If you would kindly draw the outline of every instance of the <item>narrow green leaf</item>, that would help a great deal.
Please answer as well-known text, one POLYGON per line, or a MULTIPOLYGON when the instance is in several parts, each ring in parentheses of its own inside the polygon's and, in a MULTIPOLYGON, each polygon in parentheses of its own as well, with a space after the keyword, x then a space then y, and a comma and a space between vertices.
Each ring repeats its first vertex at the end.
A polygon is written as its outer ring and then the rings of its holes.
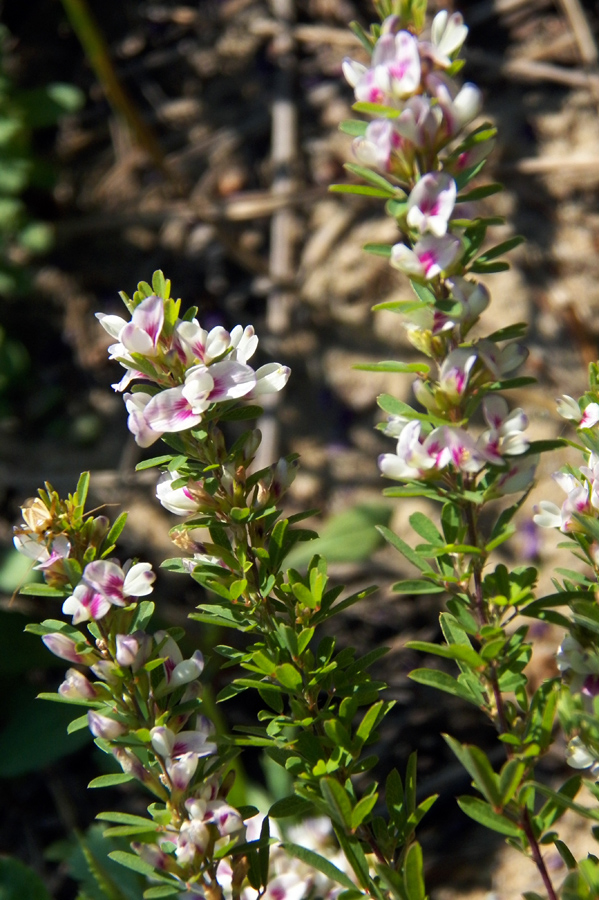
POLYGON ((391 254, 392 245, 385 244, 379 243, 368 243, 363 246, 363 250, 372 254, 375 255, 381 256, 386 258, 390 258, 391 254))
POLYGON ((89 488, 90 480, 90 471, 81 473, 78 482, 76 490, 76 504, 82 508, 85 506, 89 488))
POLYGON ((280 818, 306 816, 313 808, 312 804, 304 798, 294 794, 276 801, 270 808, 268 814, 270 818, 280 818))
POLYGON ((158 829, 159 825, 152 820, 141 816, 115 811, 108 811, 97 814, 96 818, 103 821, 125 825, 144 826, 145 830, 149 831, 158 829))
POLYGON ((367 127, 367 122, 360 120, 355 120, 345 120, 340 123, 339 130, 352 136, 362 136, 365 134, 367 127))
POLYGON ((339 824, 348 830, 351 830, 351 821, 352 811, 351 800, 344 787, 332 777, 321 779, 320 787, 321 793, 326 802, 332 819, 339 824))
POLYGON ((521 838, 523 833, 519 826, 507 817, 499 813, 494 812, 492 808, 485 802, 479 798, 468 796, 458 798, 458 804, 464 813, 474 820, 491 830, 510 837, 521 838))
POLYGON ((180 893, 181 889, 176 886, 170 886, 166 885, 164 886, 158 886, 152 887, 143 892, 143 896, 144 900, 158 900, 158 898, 173 896, 180 893))
POLYGON ((409 579, 396 583, 392 586, 392 590, 396 593, 405 594, 433 594, 442 592, 446 589, 441 585, 435 584, 434 582, 422 579, 409 579))
POLYGON ((478 706, 478 701, 475 695, 463 685, 450 675, 441 671, 423 668, 419 668, 409 673, 409 677, 416 682, 445 692, 461 698, 478 706))
POLYGON ((415 841, 410 847, 407 852, 404 864, 404 883, 408 900, 425 900, 426 895, 423 872, 423 859, 422 850, 419 844, 415 841))
POLYGON ((502 799, 499 787, 499 779, 493 770, 485 753, 478 747, 471 745, 464 745, 445 733, 444 738, 460 762, 471 776, 475 785, 491 805, 497 810, 502 808, 502 799))
POLYGON ((384 361, 377 363, 365 363, 353 365, 352 368, 356 370, 365 371, 400 373, 416 373, 427 374, 430 370, 430 366, 425 363, 406 363, 390 360, 392 361, 384 361))
POLYGON ((486 263, 499 257, 510 251, 525 241, 524 237, 520 235, 516 235, 497 245, 484 252, 480 257, 479 255, 477 262, 482 263, 486 263))
POLYGON ((347 875, 328 860, 313 851, 301 846, 285 840, 281 845, 284 850, 291 856, 296 858, 325 875, 329 879, 351 890, 355 890, 355 885, 347 875))
POLYGON ((108 774, 96 777, 89 782, 88 789, 108 787, 126 783, 134 780, 132 775, 129 775, 121 771, 120 773, 108 774))
POLYGON ((392 531, 384 526, 376 526, 377 529, 387 542, 397 549, 400 553, 405 558, 423 573, 428 572, 433 573, 434 571, 426 559, 424 559, 404 541, 392 531))
POLYGON ((328 187, 329 192, 338 193, 361 195, 382 198, 387 198, 392 196, 388 190, 365 185, 343 184, 333 184, 328 187))
POLYGON ((368 168, 351 163, 345 163, 344 168, 370 184, 385 191, 387 196, 398 196, 405 197, 405 192, 379 174, 368 168))
POLYGON ((454 644, 450 646, 446 646, 423 641, 411 641, 406 644, 406 648, 415 650, 466 663, 470 667, 477 667, 485 664, 479 654, 470 646, 465 644, 454 644))

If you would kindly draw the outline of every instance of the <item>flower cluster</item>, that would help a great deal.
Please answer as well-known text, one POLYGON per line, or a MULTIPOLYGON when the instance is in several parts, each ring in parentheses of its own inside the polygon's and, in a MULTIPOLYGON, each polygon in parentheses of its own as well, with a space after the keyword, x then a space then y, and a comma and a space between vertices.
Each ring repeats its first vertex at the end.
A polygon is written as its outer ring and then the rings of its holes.
POLYGON ((359 102, 385 107, 386 117, 372 121, 354 141, 353 150, 359 162, 376 168, 397 178, 407 200, 397 216, 405 232, 405 240, 394 245, 391 252, 391 264, 411 277, 427 282, 450 270, 462 255, 463 245, 452 219, 464 218, 455 211, 459 202, 456 178, 460 172, 482 162, 492 147, 491 140, 477 142, 445 156, 441 170, 439 155, 480 112, 481 92, 469 82, 460 88, 451 75, 456 70, 455 60, 465 40, 468 31, 460 14, 441 11, 435 17, 428 37, 419 37, 402 28, 398 16, 390 16, 382 24, 380 35, 374 44, 371 63, 368 67, 349 59, 344 60, 343 71, 359 102))
POLYGON ((96 314, 101 325, 116 342, 109 347, 110 358, 118 360, 126 371, 121 381, 113 387, 122 393, 134 379, 150 382, 151 390, 138 389, 124 395, 128 415, 128 426, 139 446, 148 447, 164 434, 184 431, 196 427, 214 404, 225 401, 252 400, 265 394, 279 391, 285 386, 291 370, 277 363, 269 363, 255 370, 247 363, 257 349, 258 339, 252 326, 237 326, 229 332, 220 325, 207 332, 195 318, 182 319, 177 316, 178 306, 168 299, 168 290, 164 290, 166 298, 152 294, 143 298, 136 293, 134 301, 125 301, 133 308, 130 322, 116 315, 96 314))

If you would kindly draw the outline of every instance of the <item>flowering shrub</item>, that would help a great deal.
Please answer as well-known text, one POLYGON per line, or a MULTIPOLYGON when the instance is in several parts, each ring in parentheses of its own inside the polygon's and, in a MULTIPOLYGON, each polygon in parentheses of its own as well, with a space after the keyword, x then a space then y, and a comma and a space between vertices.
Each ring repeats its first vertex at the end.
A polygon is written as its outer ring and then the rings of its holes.
MULTIPOLYGON (((404 776, 391 770, 383 788, 360 777, 377 763, 371 752, 380 722, 391 707, 368 668, 383 652, 375 649, 362 658, 318 633, 318 626, 371 592, 348 595, 328 581, 326 560, 314 555, 305 573, 284 566, 291 548, 316 536, 300 526, 309 513, 285 517, 280 503, 297 470, 294 456, 254 472, 260 432, 251 429, 229 444, 225 423, 254 419, 261 411, 252 401, 285 387, 290 369, 274 362, 254 370, 249 363, 259 342, 251 327, 203 329, 193 308, 180 317, 180 301, 170 298, 170 284, 159 271, 131 297, 121 295, 131 318, 97 315, 114 342, 109 353, 126 371, 116 390, 124 393, 129 428, 142 448, 162 439, 170 451, 137 467, 161 467, 156 493, 161 505, 183 519, 171 534, 182 554, 163 565, 193 578, 209 592, 190 618, 248 634, 243 650, 224 644, 214 648, 237 672, 218 700, 253 690, 263 703, 256 725, 222 736, 211 721, 202 696, 203 654, 183 658, 180 628, 151 631, 153 574, 148 563, 112 557, 126 514, 111 523, 84 510, 89 478, 83 474, 74 494, 63 501, 49 486, 25 504, 14 542, 41 570, 45 583, 24 589, 58 599, 66 617, 29 626, 55 655, 73 664, 53 699, 90 708, 71 728, 89 727, 99 747, 117 760, 123 772, 98 778, 97 785, 138 780, 154 796, 146 817, 106 811, 98 818, 111 824, 106 834, 130 837, 132 852, 114 851, 112 857, 147 878, 146 898, 171 896, 288 900, 323 897, 425 900, 423 857, 414 832, 436 798, 416 800, 414 756, 404 776), (293 794, 274 803, 266 816, 228 802, 235 756, 247 746, 259 747, 293 779, 293 794), (299 824, 279 830, 276 820, 294 817, 299 824)), ((421 542, 414 547, 385 527, 380 532, 418 574, 393 586, 396 592, 410 595, 440 593, 448 598, 441 620, 444 644, 411 641, 408 647, 454 661, 458 675, 421 667, 410 674, 414 680, 472 703, 492 721, 505 756, 497 772, 482 749, 445 736, 478 792, 458 799, 469 817, 504 836, 536 865, 549 900, 596 897, 599 890, 599 862, 593 857, 577 862, 554 828, 566 808, 598 822, 599 810, 577 804, 578 773, 555 790, 535 780, 535 767, 556 740, 556 719, 569 739, 567 759, 572 768, 599 772, 599 617, 595 598, 599 561, 599 368, 592 366, 590 389, 580 402, 564 396, 557 409, 576 426, 575 447, 585 459, 555 477, 567 496, 561 508, 543 500, 535 517, 538 525, 561 530, 587 573, 560 568, 553 595, 536 598, 537 570, 496 561, 495 551, 515 533, 514 519, 532 487, 539 455, 565 443, 529 441, 525 410, 511 408, 503 393, 532 380, 516 374, 526 359, 521 322, 473 339, 470 333, 491 300, 477 276, 506 268, 500 257, 519 242, 518 236, 485 250, 486 231, 499 220, 485 216, 479 202, 502 188, 475 182, 492 147, 495 131, 490 124, 474 125, 482 100, 474 84, 458 85, 459 52, 468 32, 459 13, 439 12, 427 30, 421 1, 379 0, 382 23, 357 32, 371 58, 369 65, 346 59, 343 73, 356 94, 355 109, 375 118, 343 123, 359 163, 346 166, 365 183, 333 187, 382 199, 399 232, 396 244, 366 246, 411 279, 413 298, 378 306, 401 314, 410 341, 425 357, 420 363, 386 361, 361 368, 414 374, 415 407, 383 394, 383 431, 396 445, 378 459, 382 475, 394 482, 385 495, 433 500, 441 506, 436 522, 418 511, 409 520, 421 542), (567 632, 556 657, 560 675, 532 690, 525 671, 533 650, 527 618, 563 625, 567 632), (546 846, 555 846, 569 872, 557 887, 542 855, 546 846)))

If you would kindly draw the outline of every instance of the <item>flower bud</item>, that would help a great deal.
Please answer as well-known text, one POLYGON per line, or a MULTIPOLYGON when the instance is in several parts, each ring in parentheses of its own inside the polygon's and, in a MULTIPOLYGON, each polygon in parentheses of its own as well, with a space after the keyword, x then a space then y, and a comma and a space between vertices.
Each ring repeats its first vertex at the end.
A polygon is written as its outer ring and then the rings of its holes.
POLYGON ((66 671, 66 677, 58 689, 58 693, 62 696, 68 699, 83 699, 87 700, 94 699, 97 695, 97 691, 85 676, 77 670, 72 668, 66 671))
POLYGON ((42 641, 53 654, 72 663, 89 665, 90 662, 98 658, 87 643, 82 634, 80 641, 76 641, 72 638, 60 632, 42 635, 42 641), (79 644, 83 644, 90 649, 83 652, 79 652, 75 649, 79 644))
POLYGON ((117 684, 120 680, 121 676, 118 671, 116 665, 112 662, 108 660, 99 660, 91 667, 91 671, 101 680, 113 685, 117 684))
POLYGON ((90 709, 87 715, 89 729, 95 737, 103 738, 108 740, 112 740, 125 734, 128 730, 126 726, 116 720, 98 713, 90 709))
POLYGON ((131 667, 134 673, 148 660, 151 650, 152 642, 152 638, 143 631, 138 631, 132 634, 118 634, 116 637, 116 659, 120 666, 125 667, 131 667))

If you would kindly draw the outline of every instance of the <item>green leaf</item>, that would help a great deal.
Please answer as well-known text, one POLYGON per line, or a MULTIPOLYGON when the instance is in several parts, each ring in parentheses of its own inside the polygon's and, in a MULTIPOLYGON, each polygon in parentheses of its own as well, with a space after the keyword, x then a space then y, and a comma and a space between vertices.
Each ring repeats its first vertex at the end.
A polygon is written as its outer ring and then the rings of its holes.
POLYGON ((486 263, 499 257, 510 251, 525 241, 524 237, 520 235, 517 235, 491 248, 478 257, 477 263, 486 263))
POLYGON ((391 254, 392 245, 385 244, 379 243, 368 243, 363 246, 363 250, 369 253, 387 258, 390 258, 391 254))
POLYGON ((82 510, 85 505, 88 493, 90 480, 90 471, 81 473, 78 482, 75 494, 75 502, 82 510))
POLYGON ((510 269, 509 263, 501 261, 495 262, 484 263, 476 261, 470 265, 470 271, 479 274, 492 274, 507 271, 510 269))
POLYGON ((446 589, 441 585, 435 584, 434 582, 422 579, 407 579, 396 583, 392 586, 392 590, 396 593, 405 594, 433 594, 442 592, 446 589))
POLYGON ((299 691, 302 685, 302 675, 291 663, 284 663, 284 664, 277 666, 275 670, 275 675, 277 679, 283 687, 292 692, 296 692, 299 691))
POLYGON ((339 782, 330 777, 321 779, 320 787, 321 793, 327 804, 331 819, 341 825, 347 830, 351 830, 352 826, 352 809, 350 797, 345 789, 339 782))
POLYGON ((465 193, 460 193, 456 199, 456 203, 470 202, 477 201, 502 191, 504 186, 499 183, 491 183, 473 189, 465 193))
POLYGON ((392 361, 384 361, 377 363, 366 363, 353 365, 352 368, 357 370, 364 371, 400 373, 412 373, 427 374, 430 370, 430 366, 423 362, 417 363, 406 363, 390 360, 392 361))
POLYGON ((355 890, 355 885, 347 875, 328 860, 313 851, 301 846, 285 840, 281 845, 286 852, 291 856, 296 858, 325 875, 329 879, 351 890, 355 890))
POLYGON ((368 196, 382 198, 387 198, 390 196, 389 191, 370 186, 349 184, 333 184, 328 187, 329 192, 351 194, 368 196))
POLYGON ((454 644, 450 646, 446 646, 424 641, 410 641, 405 645, 407 649, 412 649, 450 659, 463 662, 469 666, 475 668, 484 664, 480 655, 468 644, 454 644))
POLYGON ((344 166, 346 170, 351 172, 371 185, 384 191, 385 196, 395 197, 393 196, 405 197, 405 192, 395 185, 391 183, 381 175, 366 167, 347 162, 344 166))
POLYGON ((376 526, 377 529, 387 542, 397 549, 404 557, 423 573, 428 572, 433 573, 434 571, 426 559, 424 559, 404 541, 397 535, 389 529, 384 526, 376 526))
POLYGON ((408 900, 425 900, 426 895, 423 872, 423 859, 422 850, 419 844, 415 841, 410 847, 407 852, 404 864, 404 884, 408 900))
POLYGON ((418 683, 429 686, 461 698, 478 706, 477 696, 461 683, 447 673, 441 671, 424 668, 420 668, 409 673, 409 677, 418 683))
POLYGON ((143 826, 145 830, 149 831, 158 830, 160 826, 151 819, 144 817, 116 811, 108 811, 106 812, 101 812, 95 817, 99 820, 126 825, 143 826))
POLYGON ((88 788, 98 788, 109 787, 129 782, 134 780, 133 776, 120 771, 119 773, 108 774, 99 776, 93 779, 88 783, 88 788))
POLYGON ((465 769, 471 776, 475 785, 495 810, 502 808, 502 799, 499 787, 499 779, 493 770, 487 756, 480 748, 470 745, 464 745, 445 733, 443 737, 465 769))
POLYGON ((105 539, 103 546, 108 547, 116 543, 125 526, 128 516, 127 512, 122 512, 114 522, 108 534, 105 539))
POLYGON ((135 471, 140 471, 151 468, 169 464, 173 458, 172 453, 142 461, 135 466, 135 471))
MULTIPOLYGON (((109 858, 123 866, 140 874, 154 878, 157 878, 156 870, 148 863, 143 860, 137 855, 123 851, 117 850, 109 853, 109 858)), ((159 877, 157 880, 166 880, 159 877)))
POLYGON ((299 817, 307 815, 313 809, 313 805, 307 800, 295 794, 276 801, 270 808, 268 814, 270 818, 274 818, 299 817))
POLYGON ((365 133, 368 126, 366 122, 361 120, 355 120, 345 120, 340 123, 339 130, 352 136, 363 136, 365 133))
POLYGON ((155 900, 158 898, 173 896, 181 893, 181 888, 174 885, 172 886, 164 885, 166 886, 158 886, 152 887, 143 892, 143 896, 144 900, 155 900))
POLYGON ((44 583, 33 583, 24 585, 21 589, 19 593, 23 595, 32 596, 64 598, 68 595, 67 591, 54 588, 44 583))
POLYGON ((457 799, 458 804, 465 814, 482 825, 491 830, 510 837, 517 838, 523 838, 523 833, 519 826, 507 817, 499 813, 494 812, 492 808, 485 802, 477 797, 465 796, 457 799))
POLYGON ((0 857, 0 900, 52 900, 42 881, 36 873, 19 860, 7 857, 0 857))

